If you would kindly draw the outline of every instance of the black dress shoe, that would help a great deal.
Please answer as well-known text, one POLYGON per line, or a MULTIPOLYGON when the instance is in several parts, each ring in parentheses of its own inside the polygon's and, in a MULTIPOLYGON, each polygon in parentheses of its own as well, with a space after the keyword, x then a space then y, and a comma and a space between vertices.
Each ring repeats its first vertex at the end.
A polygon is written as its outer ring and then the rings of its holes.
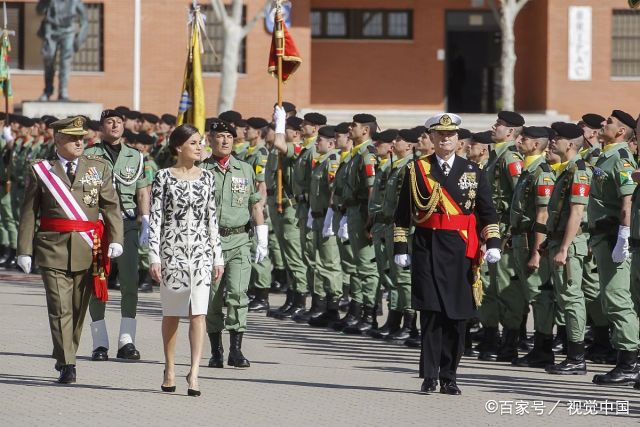
POLYGON ((440 382, 441 386, 440 389, 440 393, 444 394, 455 395, 461 395, 461 391, 458 387, 455 381, 456 380, 441 379, 440 382))
POLYGON ((104 347, 100 346, 93 350, 91 360, 94 361, 107 361, 108 359, 108 349, 104 347))
POLYGON ((465 348, 463 355, 467 357, 474 357, 474 358, 479 356, 479 351, 476 349, 472 347, 468 347, 470 348, 465 348))
POLYGON ((57 382, 61 384, 70 384, 76 382, 76 372, 75 365, 62 365, 60 368, 60 374, 57 382))
POLYGON ((420 392, 428 393, 435 392, 437 388, 437 379, 433 378, 427 378, 423 381, 420 392))
POLYGON ((153 291, 153 287, 151 283, 149 282, 143 282, 142 284, 141 282, 138 288, 138 291, 142 293, 152 293, 153 291))
POLYGON ((133 343, 128 343, 119 349, 117 353, 117 359, 140 360, 140 354, 133 343))

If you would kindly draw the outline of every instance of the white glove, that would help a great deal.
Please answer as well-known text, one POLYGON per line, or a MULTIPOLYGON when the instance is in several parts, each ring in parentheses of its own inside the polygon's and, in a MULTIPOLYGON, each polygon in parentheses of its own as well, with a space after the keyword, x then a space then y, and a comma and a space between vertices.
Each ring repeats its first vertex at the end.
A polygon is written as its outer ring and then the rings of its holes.
POLYGON ((255 255, 255 263, 261 263, 268 255, 268 225, 264 224, 260 225, 257 225, 254 229, 257 239, 257 245, 255 255))
POLYGON ((628 238, 630 237, 630 226, 619 226, 617 241, 612 253, 612 259, 614 263, 621 263, 630 257, 628 238))
POLYGON ((399 255, 395 255, 394 257, 394 261, 398 266, 402 268, 407 267, 411 265, 411 258, 409 254, 403 254, 399 255))
POLYGON ((121 244, 117 243, 112 243, 109 245, 108 252, 108 257, 111 258, 116 258, 122 255, 123 251, 123 248, 121 244))
POLYGON ((286 113, 283 107, 277 105, 274 107, 273 120, 275 124, 275 134, 285 134, 286 122, 286 113))
POLYGON ((335 235, 334 231, 333 230, 333 219, 334 213, 332 209, 333 208, 328 208, 327 213, 325 217, 323 226, 322 235, 325 238, 330 237, 335 235))
POLYGON ((6 125, 3 129, 3 134, 2 132, 3 138, 6 142, 12 142, 14 139, 11 129, 11 127, 7 126, 6 125))
POLYGON ((306 226, 308 230, 311 230, 313 227, 313 219, 311 209, 309 209, 308 212, 308 214, 306 226))
POLYGON ((141 222, 141 227, 139 237, 139 246, 146 248, 149 246, 149 215, 142 215, 141 222))
POLYGON ((484 256, 484 260, 489 263, 492 264, 497 263, 501 258, 501 254, 500 250, 495 248, 490 248, 492 249, 488 249, 484 256))
POLYGON ((29 274, 31 271, 32 264, 32 260, 31 256, 25 255, 19 255, 16 262, 19 267, 23 270, 25 274, 29 274))
POLYGON ((347 221, 347 217, 346 215, 341 218, 339 225, 339 229, 337 235, 338 237, 344 241, 348 240, 349 238, 347 221))

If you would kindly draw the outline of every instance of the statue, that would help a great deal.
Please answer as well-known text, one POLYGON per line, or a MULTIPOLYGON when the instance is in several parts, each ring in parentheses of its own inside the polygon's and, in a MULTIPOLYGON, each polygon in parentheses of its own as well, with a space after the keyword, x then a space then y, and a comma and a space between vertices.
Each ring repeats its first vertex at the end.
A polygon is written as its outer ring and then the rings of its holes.
POLYGON ((72 58, 86 40, 88 27, 86 10, 81 0, 39 0, 36 8, 38 15, 45 15, 37 34, 43 40, 42 51, 44 66, 45 87, 43 95, 38 99, 42 101, 48 101, 52 95, 54 90, 53 84, 56 68, 56 53, 60 56, 58 101, 69 101, 67 88, 72 58), (75 25, 76 19, 79 24, 79 30, 76 31, 75 25))

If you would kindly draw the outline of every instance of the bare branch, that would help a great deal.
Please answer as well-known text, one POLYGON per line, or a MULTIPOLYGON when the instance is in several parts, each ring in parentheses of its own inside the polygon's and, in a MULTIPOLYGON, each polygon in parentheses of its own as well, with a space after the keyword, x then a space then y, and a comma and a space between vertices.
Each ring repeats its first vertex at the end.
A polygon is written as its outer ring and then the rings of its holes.
POLYGON ((260 9, 260 10, 253 18, 249 23, 247 23, 243 29, 243 37, 246 37, 260 20, 264 18, 266 11, 267 7, 271 2, 271 0, 266 0, 263 8, 260 9))
POLYGON ((242 14, 244 2, 243 0, 233 0, 231 13, 231 17, 236 24, 240 25, 242 21, 242 14))
POLYGON ((220 21, 220 22, 224 22, 224 21, 227 17, 226 11, 222 2, 222 0, 211 0, 213 12, 216 17, 216 19, 220 21))

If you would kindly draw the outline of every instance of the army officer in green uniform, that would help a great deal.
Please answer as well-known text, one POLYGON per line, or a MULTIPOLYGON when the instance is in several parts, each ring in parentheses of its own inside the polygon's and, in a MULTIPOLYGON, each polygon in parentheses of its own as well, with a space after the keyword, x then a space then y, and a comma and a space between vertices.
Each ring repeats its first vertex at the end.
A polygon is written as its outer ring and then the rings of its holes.
POLYGON ((260 202, 261 196, 255 185, 255 172, 250 165, 237 159, 231 155, 236 130, 224 121, 214 121, 210 128, 209 142, 212 149, 212 156, 200 166, 204 169, 211 170, 215 176, 218 223, 225 264, 224 274, 219 283, 213 283, 211 290, 211 298, 207 315, 207 331, 211 342, 212 354, 208 367, 223 368, 223 357, 222 332, 225 328, 230 333, 230 349, 227 365, 247 369, 251 364, 243 355, 241 349, 243 335, 247 327, 248 298, 247 294, 253 262, 260 264, 268 255, 268 228, 264 223, 263 206, 260 202), (251 255, 252 240, 249 234, 253 222, 257 242, 254 259, 251 255), (226 319, 223 313, 223 307, 226 302, 227 309, 226 319), (222 295, 226 291, 226 298, 222 295))
POLYGON ((94 289, 92 264, 97 265, 98 260, 94 257, 91 237, 72 230, 88 230, 95 234, 99 213, 106 224, 106 232, 109 244, 107 253, 102 253, 102 257, 118 257, 122 252, 122 221, 118 206, 118 199, 112 185, 110 168, 106 161, 96 156, 83 156, 84 117, 74 117, 54 122, 56 154, 53 160, 37 160, 28 170, 25 197, 21 210, 18 245, 18 264, 25 273, 30 273, 33 254, 41 270, 46 296, 56 369, 60 371, 58 382, 67 384, 76 382, 76 356, 90 293, 94 289), (81 210, 85 217, 69 215, 74 206, 81 210), (61 186, 56 190, 55 179, 61 186), (70 207, 63 209, 63 204, 70 207), (36 226, 37 219, 41 224, 36 226))
MULTIPOLYGON (((115 110, 104 110, 101 116, 101 125, 102 141, 86 150, 86 154, 100 156, 110 165, 113 175, 113 183, 119 198, 124 227, 124 255, 117 260, 118 276, 121 287, 121 318, 117 358, 137 360, 141 357, 135 346, 136 320, 135 321, 138 297, 138 244, 148 245, 149 221, 149 179, 144 173, 144 159, 141 153, 121 142, 124 131, 124 118, 121 113, 115 110)), ((109 342, 105 320, 105 304, 92 297, 89 308, 92 321, 91 327, 93 342, 92 361, 104 361, 108 359, 109 342)))

